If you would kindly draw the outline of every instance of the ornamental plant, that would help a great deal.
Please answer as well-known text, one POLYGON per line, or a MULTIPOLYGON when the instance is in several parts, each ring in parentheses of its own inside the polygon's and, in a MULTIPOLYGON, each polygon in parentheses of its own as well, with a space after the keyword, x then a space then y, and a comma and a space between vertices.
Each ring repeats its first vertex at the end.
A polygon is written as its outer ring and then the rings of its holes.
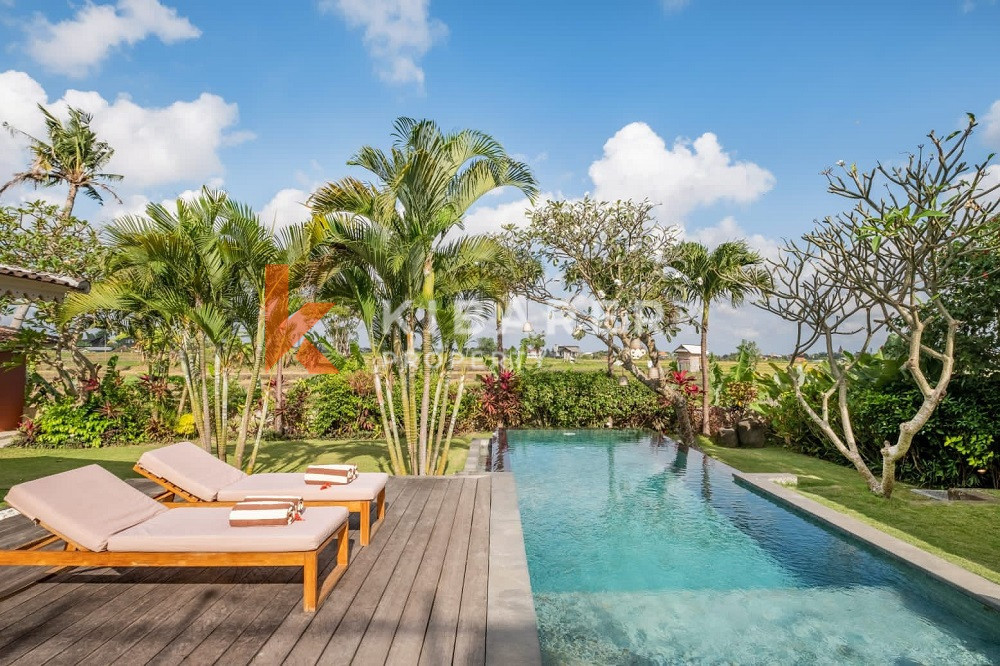
POLYGON ((511 369, 501 369, 482 377, 481 408, 484 419, 490 427, 501 428, 516 425, 520 422, 522 405, 520 379, 511 369))

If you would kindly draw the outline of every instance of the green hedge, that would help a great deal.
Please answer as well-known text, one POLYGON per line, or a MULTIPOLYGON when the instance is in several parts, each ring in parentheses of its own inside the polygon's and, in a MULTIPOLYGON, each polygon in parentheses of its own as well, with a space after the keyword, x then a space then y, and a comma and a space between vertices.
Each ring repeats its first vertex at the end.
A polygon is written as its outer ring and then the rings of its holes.
MULTIPOLYGON (((1000 413, 1000 377, 957 376, 951 381, 947 394, 924 428, 915 436, 908 454, 897 466, 897 477, 902 481, 918 485, 938 487, 1000 487, 1000 428, 997 424, 1000 413)), ((923 399, 911 381, 904 378, 883 385, 858 387, 849 395, 852 423, 861 454, 876 473, 880 470, 880 450, 885 440, 895 442, 900 423, 911 418, 923 399)), ((787 448, 849 466, 846 458, 821 436, 811 431, 807 419, 801 414, 802 431, 788 442, 787 448)), ((788 409, 797 409, 793 402, 788 409)))
POLYGON ((622 387, 617 377, 610 377, 603 371, 586 372, 564 371, 527 371, 521 377, 522 427, 569 428, 604 427, 610 421, 614 428, 643 427, 666 428, 672 420, 673 410, 662 402, 655 392, 632 380, 622 387))

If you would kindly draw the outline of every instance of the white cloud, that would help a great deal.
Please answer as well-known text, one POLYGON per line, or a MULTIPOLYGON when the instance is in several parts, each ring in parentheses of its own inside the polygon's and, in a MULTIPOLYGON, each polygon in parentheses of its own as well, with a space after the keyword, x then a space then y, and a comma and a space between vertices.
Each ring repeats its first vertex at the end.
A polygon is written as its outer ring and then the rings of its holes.
MULTIPOLYGON (((204 93, 192 101, 177 101, 165 107, 142 107, 123 95, 110 102, 96 92, 69 90, 59 99, 49 102, 45 90, 26 73, 14 71, 0 72, 0 121, 7 121, 18 128, 43 139, 44 127, 37 104, 44 104, 58 116, 64 114, 68 106, 80 107, 94 116, 92 126, 101 139, 111 144, 115 152, 107 171, 124 175, 126 179, 116 188, 123 192, 133 193, 143 188, 172 183, 200 183, 222 175, 224 169, 219 153, 220 149, 247 138, 248 132, 227 132, 238 120, 238 106, 216 95, 204 93)), ((29 160, 22 141, 5 134, 0 139, 0 178, 26 167, 29 160)))
POLYGON ((262 223, 267 226, 273 226, 276 231, 309 219, 310 212, 305 203, 311 193, 304 190, 292 188, 279 190, 272 199, 261 209, 259 217, 262 223))
MULTIPOLYGON (((532 208, 530 201, 524 196, 514 201, 499 204, 495 206, 489 206, 481 205, 476 207, 466 215, 464 221, 465 233, 473 234, 496 233, 501 231, 504 225, 511 224, 518 226, 523 226, 527 224, 526 211, 532 208)), ((536 201, 541 202, 557 197, 551 194, 547 193, 539 196, 536 201)))
POLYGON ((363 28, 365 45, 376 64, 377 72, 381 79, 389 83, 400 84, 414 83, 422 87, 424 80, 424 73, 417 61, 428 52, 434 43, 447 35, 448 29, 444 23, 429 16, 429 0, 319 0, 320 10, 341 15, 352 28, 363 28))
POLYGON ((777 239, 768 238, 760 234, 749 233, 740 226, 732 216, 727 216, 715 225, 685 232, 685 240, 696 241, 711 249, 727 241, 744 239, 750 247, 766 258, 777 259, 779 252, 780 244, 777 239))
POLYGON ((157 0, 118 0, 117 5, 85 3, 71 19, 52 24, 39 13, 29 29, 30 34, 26 49, 32 58, 48 70, 73 77, 82 77, 105 60, 116 47, 134 44, 154 35, 166 44, 199 37, 201 33, 187 18, 178 16, 175 9, 163 5, 157 0))
POLYGON ((991 147, 1000 148, 1000 100, 996 100, 991 106, 989 110, 982 119, 984 138, 991 147))
POLYGON ((680 222, 686 214, 695 208, 723 201, 746 204, 755 200, 774 186, 775 178, 769 171, 751 162, 737 162, 723 150, 715 134, 705 133, 693 141, 677 139, 671 149, 646 123, 634 122, 624 127, 605 143, 603 157, 592 164, 588 172, 595 185, 595 197, 602 199, 647 199, 662 206, 656 211, 662 222, 680 222))

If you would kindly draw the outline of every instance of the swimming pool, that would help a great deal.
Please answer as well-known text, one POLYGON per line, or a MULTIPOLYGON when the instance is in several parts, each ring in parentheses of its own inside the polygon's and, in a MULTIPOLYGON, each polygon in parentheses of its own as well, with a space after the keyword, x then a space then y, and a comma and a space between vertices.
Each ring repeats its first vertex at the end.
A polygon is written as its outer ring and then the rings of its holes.
POLYGON ((967 596, 807 520, 734 483, 729 468, 695 450, 686 451, 652 433, 637 431, 556 431, 508 431, 507 461, 515 479, 544 662, 548 663, 651 664, 675 663, 740 664, 1000 664, 1000 616, 967 596))

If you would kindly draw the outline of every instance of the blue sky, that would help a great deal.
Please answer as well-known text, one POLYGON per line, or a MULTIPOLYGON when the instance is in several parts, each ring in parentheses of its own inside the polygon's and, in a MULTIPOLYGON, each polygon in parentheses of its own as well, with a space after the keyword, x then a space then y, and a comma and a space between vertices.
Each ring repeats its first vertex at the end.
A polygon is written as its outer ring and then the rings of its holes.
MULTIPOLYGON (((814 218, 841 210, 844 203, 826 194, 820 172, 840 159, 864 165, 897 159, 933 128, 950 131, 971 110, 984 122, 974 148, 984 155, 1000 145, 1000 14, 1000 5, 988 0, 926 0, 922 2, 740 2, 663 0, 475 3, 437 0, 339 0, 223 3, 176 0, 97 0, 86 2, 0 0, 0 119, 39 132, 35 103, 82 106, 95 113, 95 123, 117 148, 125 206, 81 207, 79 212, 100 221, 211 182, 284 224, 296 218, 310 189, 347 173, 346 160, 363 143, 387 144, 392 120, 399 115, 433 118, 446 128, 483 128, 532 165, 544 192, 559 196, 645 196, 661 205, 661 222, 681 225, 688 236, 710 242, 744 234, 766 252, 782 237, 800 234, 814 218)), ((768 352, 785 349, 785 330, 758 312, 720 309, 712 338, 713 349, 730 350, 742 336, 755 337, 768 352)), ((469 222, 478 231, 520 218, 520 197, 509 192, 487 200, 469 222)), ((0 140, 0 169, 9 173, 25 161, 10 137, 0 140)))

